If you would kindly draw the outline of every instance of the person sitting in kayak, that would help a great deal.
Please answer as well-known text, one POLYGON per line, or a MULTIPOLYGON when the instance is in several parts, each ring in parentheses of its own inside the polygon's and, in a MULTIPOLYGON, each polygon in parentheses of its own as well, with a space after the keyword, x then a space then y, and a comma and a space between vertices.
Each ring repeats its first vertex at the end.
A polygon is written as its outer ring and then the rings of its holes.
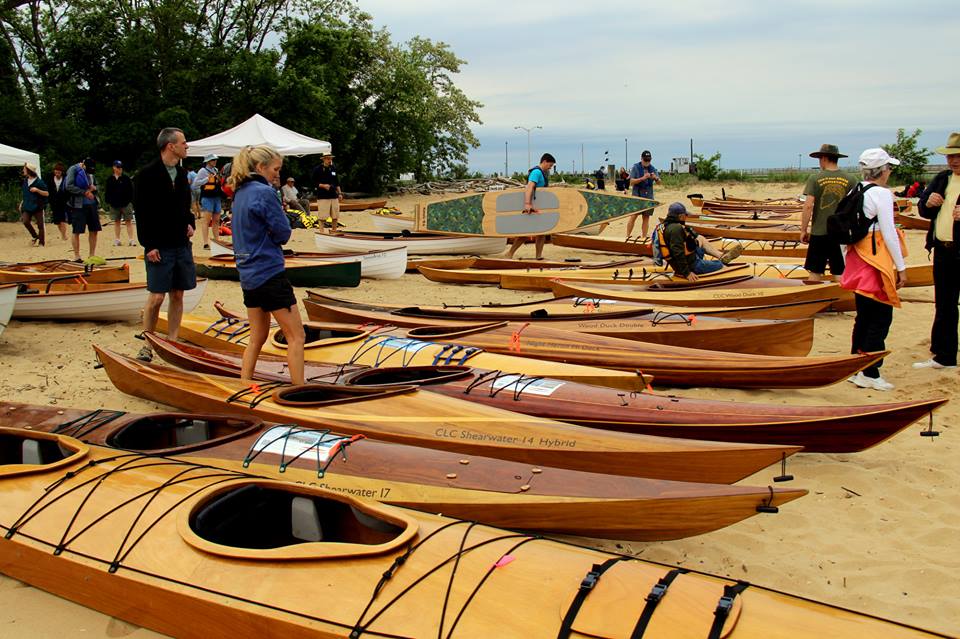
POLYGON ((699 276, 715 272, 738 257, 742 251, 742 247, 738 244, 725 253, 721 253, 716 247, 707 242, 705 238, 686 225, 687 211, 683 203, 675 202, 669 206, 667 217, 654 231, 661 255, 679 277, 683 277, 694 283, 699 276), (718 258, 717 260, 705 259, 706 254, 718 258))

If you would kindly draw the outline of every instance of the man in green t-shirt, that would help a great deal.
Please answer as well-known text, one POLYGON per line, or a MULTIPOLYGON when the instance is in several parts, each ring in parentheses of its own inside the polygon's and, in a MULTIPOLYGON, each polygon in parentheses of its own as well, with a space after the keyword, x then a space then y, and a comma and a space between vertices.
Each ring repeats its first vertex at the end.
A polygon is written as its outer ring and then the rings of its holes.
POLYGON ((840 153, 836 145, 823 144, 819 150, 809 155, 819 160, 820 171, 810 177, 805 184, 804 193, 806 197, 802 213, 801 230, 801 242, 808 244, 807 252, 804 268, 809 272, 808 281, 821 281, 828 261, 832 276, 839 277, 844 271, 844 260, 839 244, 831 240, 827 234, 827 218, 834 213, 839 202, 856 183, 856 178, 839 170, 838 159, 849 156, 840 153))

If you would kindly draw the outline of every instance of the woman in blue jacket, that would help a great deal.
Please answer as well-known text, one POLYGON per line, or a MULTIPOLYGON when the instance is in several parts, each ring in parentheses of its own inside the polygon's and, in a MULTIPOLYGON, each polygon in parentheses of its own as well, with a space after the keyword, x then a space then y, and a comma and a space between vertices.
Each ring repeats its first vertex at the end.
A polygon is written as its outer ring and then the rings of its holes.
POLYGON ((287 347, 287 357, 292 383, 304 384, 304 330, 293 289, 286 276, 282 247, 291 237, 291 228, 273 184, 278 183, 283 157, 269 146, 244 147, 234 160, 229 184, 234 191, 232 226, 235 257, 250 327, 249 341, 243 356, 242 379, 252 380, 259 354, 268 337, 271 315, 280 325, 287 347))

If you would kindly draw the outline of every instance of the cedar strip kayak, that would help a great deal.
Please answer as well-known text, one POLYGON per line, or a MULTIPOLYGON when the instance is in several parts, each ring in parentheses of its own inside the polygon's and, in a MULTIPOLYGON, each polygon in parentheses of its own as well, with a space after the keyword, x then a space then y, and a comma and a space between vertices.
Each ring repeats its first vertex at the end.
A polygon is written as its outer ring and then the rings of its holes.
POLYGON ((381 502, 503 526, 544 533, 584 535, 614 539, 649 540, 677 539, 714 530, 757 514, 759 506, 776 506, 806 494, 806 490, 775 490, 772 501, 768 487, 734 486, 637 478, 542 467, 533 472, 529 464, 430 449, 264 422, 258 419, 184 413, 139 414, 105 410, 64 409, 6 402, 0 405, 0 428, 16 427, 71 436, 91 444, 146 454, 169 456, 298 483, 317 483, 321 475, 324 486, 341 493, 368 496, 381 502))
POLYGON ((577 258, 570 258, 560 261, 513 258, 515 259, 474 257, 444 258, 414 258, 407 259, 407 272, 417 272, 418 266, 440 269, 512 269, 577 267, 584 268, 600 268, 615 267, 636 262, 638 258, 631 258, 602 262, 585 262, 577 258))
POLYGON ((798 241, 800 237, 799 225, 793 224, 770 224, 766 226, 759 226, 741 225, 732 223, 722 224, 704 224, 691 222, 686 225, 705 237, 736 239, 750 239, 776 241, 798 241))
POLYGON ((251 386, 237 378, 186 371, 158 365, 148 364, 95 347, 98 357, 113 384, 122 392, 190 411, 245 416, 254 415, 264 420, 318 429, 326 428, 348 435, 358 434, 385 441, 567 469, 642 477, 644 459, 672 446, 629 433, 581 427, 545 418, 517 413, 431 392, 419 392, 415 386, 401 385, 383 388, 314 383, 300 386, 278 383, 251 386))
MULTIPOLYGON (((349 262, 329 262, 317 260, 285 257, 284 262, 285 275, 292 285, 300 287, 321 286, 355 287, 359 285, 361 277, 361 266, 359 261, 349 262)), ((221 256, 217 257, 194 257, 198 275, 212 279, 240 281, 235 259, 231 256, 221 256)))
MULTIPOLYGON (((658 344, 731 352, 789 356, 806 356, 812 347, 814 320, 736 320, 662 313, 650 313, 612 319, 597 318, 581 314, 577 319, 559 319, 546 316, 542 317, 518 312, 503 318, 511 322, 511 327, 520 330, 524 321, 556 329, 658 344)), ((463 310, 425 309, 415 307, 393 310, 374 306, 346 308, 338 305, 323 304, 308 297, 302 300, 309 319, 318 322, 385 324, 403 327, 462 325, 466 322, 491 322, 483 313, 469 313, 463 310)))
MULTIPOLYGON (((427 310, 440 309, 453 312, 463 309, 467 314, 482 313, 487 320, 508 319, 517 312, 530 316, 542 315, 570 320, 582 319, 587 316, 608 319, 633 316, 652 312, 670 315, 674 314, 747 319, 806 319, 827 308, 835 299, 818 300, 768 305, 736 307, 689 307, 648 304, 594 297, 567 296, 513 304, 467 305, 417 306, 377 304, 376 308, 390 311, 411 308, 427 310)), ((362 308, 372 307, 370 303, 335 297, 309 290, 306 298, 320 303, 340 306, 362 308)))
MULTIPOLYGON (((885 356, 888 352, 812 357, 784 357, 735 353, 667 346, 572 332, 531 325, 510 325, 506 322, 452 326, 431 326, 406 329, 382 325, 375 329, 358 328, 354 325, 307 322, 305 326, 307 359, 331 363, 365 363, 358 360, 359 354, 392 349, 391 357, 399 348, 406 352, 420 352, 432 343, 446 345, 447 351, 455 354, 473 349, 506 356, 513 355, 537 361, 593 366, 622 371, 636 371, 643 375, 651 375, 661 384, 680 386, 706 386, 736 388, 804 388, 828 385, 845 379, 885 356), (345 358, 341 354, 346 345, 353 345, 353 352, 345 358)), ((282 333, 277 328, 264 348, 264 353, 283 354, 285 349, 282 333)), ((440 362, 437 355, 431 363, 466 363, 448 358, 440 362)), ((468 358, 472 365, 487 368, 480 359, 468 358)), ((242 331, 244 320, 236 320, 231 326, 242 331)))
POLYGON ((715 239, 718 249, 726 251, 732 248, 735 244, 739 244, 742 249, 741 257, 757 256, 787 258, 805 258, 807 245, 799 242, 799 240, 781 241, 753 240, 743 239, 739 240, 731 239, 715 239))
MULTIPOLYGON (((339 202, 339 211, 360 211, 370 209, 378 209, 387 206, 387 199, 365 200, 359 200, 345 199, 339 202)), ((310 202, 311 212, 318 210, 318 202, 310 202)))
POLYGON ((930 227, 930 220, 913 215, 909 215, 904 213, 895 213, 895 223, 905 229, 914 230, 928 230, 930 227))
MULTIPOLYGON (((652 375, 597 367, 547 361, 539 361, 524 357, 487 352, 480 348, 466 347, 460 348, 418 339, 396 339, 372 327, 362 330, 349 326, 343 330, 311 331, 311 338, 305 347, 305 360, 339 365, 344 364, 408 366, 467 363, 484 369, 508 371, 529 376, 547 377, 632 391, 642 390, 652 382, 652 375)), ((221 318, 203 317, 186 314, 182 319, 179 338, 200 346, 242 352, 247 344, 249 329, 246 320, 221 311, 221 318)), ((265 353, 284 354, 283 350, 268 342, 263 349, 265 353)), ((162 312, 157 325, 157 331, 166 331, 166 316, 162 312)))
POLYGON ((919 629, 735 581, 436 515, 381 504, 313 486, 284 482, 182 458, 156 457, 93 446, 65 436, 11 428, 0 433, 5 449, 0 502, 0 570, 9 576, 123 620, 183 639, 215 639, 238 636, 328 639, 355 637, 488 637, 530 639, 630 636, 645 608, 650 611, 646 639, 690 639, 710 636, 712 626, 727 639, 823 639, 914 639, 938 636, 919 629), (642 596, 660 581, 655 609, 642 596))
MULTIPOLYGON (((944 398, 862 406, 802 406, 692 399, 657 394, 646 391, 626 397, 614 390, 556 380, 525 378, 519 375, 498 375, 467 367, 377 368, 353 368, 347 369, 307 362, 307 378, 356 385, 385 386, 403 384, 419 384, 423 390, 585 426, 651 435, 730 442, 804 445, 804 452, 856 452, 876 445, 918 421, 946 402, 944 398), (462 368, 460 376, 448 374, 449 369, 462 368)), ((685 454, 698 460, 685 468, 670 467, 669 460, 676 460, 681 453, 666 454, 646 462, 644 476, 699 481, 727 482, 747 467, 726 468, 728 451, 687 450, 685 454)), ((239 376, 241 361, 240 354, 207 350, 168 341, 147 332, 146 336, 162 359, 182 368, 221 375, 239 376)), ((263 355, 257 363, 256 378, 270 381, 290 381, 284 359, 263 355)), ((743 450, 744 463, 764 463, 763 450, 743 450)), ((694 449, 695 440, 678 438, 686 446, 694 449)))
POLYGON ((94 283, 122 283, 129 282, 129 265, 125 263, 119 266, 89 266, 64 260, 46 261, 0 265, 0 283, 19 283, 41 281, 45 281, 66 276, 76 276, 84 281, 94 283))

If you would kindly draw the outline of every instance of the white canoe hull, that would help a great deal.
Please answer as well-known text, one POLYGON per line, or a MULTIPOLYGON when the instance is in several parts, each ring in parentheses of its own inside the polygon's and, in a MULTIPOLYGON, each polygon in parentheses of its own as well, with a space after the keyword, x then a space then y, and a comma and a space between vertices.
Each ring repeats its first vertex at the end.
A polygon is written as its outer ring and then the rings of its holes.
POLYGON ((9 285, 11 286, 0 287, 0 334, 1 334, 11 318, 17 299, 17 285, 9 285))
POLYGON ((397 233, 405 230, 412 231, 414 226, 414 219, 401 216, 382 215, 370 213, 374 227, 377 231, 387 233, 397 233))
MULTIPOLYGON (((317 258, 327 262, 334 262, 343 263, 359 261, 361 266, 361 277, 373 279, 398 279, 405 273, 407 258, 407 250, 405 246, 398 246, 382 250, 342 253, 329 253, 317 258)), ((210 253, 212 257, 233 256, 232 248, 216 242, 210 242, 210 253)), ((308 256, 302 259, 313 259, 308 256)))
POLYGON ((325 252, 366 251, 378 251, 406 245, 408 255, 425 255, 429 254, 444 255, 456 255, 460 254, 477 255, 500 253, 506 249, 506 239, 501 237, 463 237, 441 236, 422 238, 407 238, 399 237, 388 239, 362 238, 340 235, 332 235, 316 233, 315 238, 318 250, 325 252))
MULTIPOLYGON (((78 292, 68 292, 45 295, 24 295, 18 296, 13 316, 18 319, 39 319, 85 321, 138 321, 148 296, 145 283, 139 286, 120 288, 113 290, 78 292)), ((184 312, 191 312, 199 303, 207 283, 207 279, 198 279, 196 289, 184 292, 184 312)), ((166 299, 161 309, 166 312, 168 304, 166 299)))

